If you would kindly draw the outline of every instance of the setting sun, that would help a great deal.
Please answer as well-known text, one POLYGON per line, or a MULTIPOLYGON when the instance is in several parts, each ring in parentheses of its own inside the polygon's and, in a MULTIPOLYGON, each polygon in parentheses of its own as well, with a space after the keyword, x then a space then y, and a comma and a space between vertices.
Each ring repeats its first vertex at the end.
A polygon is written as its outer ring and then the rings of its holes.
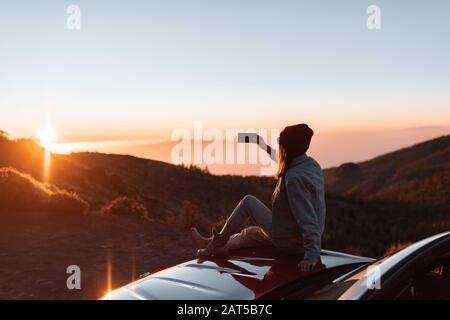
POLYGON ((41 146, 42 146, 47 149, 48 149, 53 142, 55 142, 56 138, 56 132, 50 127, 48 126, 39 131, 38 136, 39 141, 41 146))

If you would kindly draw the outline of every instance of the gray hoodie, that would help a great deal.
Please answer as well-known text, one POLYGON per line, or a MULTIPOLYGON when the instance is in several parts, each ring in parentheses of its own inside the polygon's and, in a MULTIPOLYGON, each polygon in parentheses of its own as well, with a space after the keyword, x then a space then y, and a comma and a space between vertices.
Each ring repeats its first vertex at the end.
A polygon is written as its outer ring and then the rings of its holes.
POLYGON ((321 239, 325 223, 326 209, 325 200, 324 181, 321 166, 312 158, 304 154, 293 159, 285 175, 279 179, 274 194, 272 202, 272 210, 273 214, 272 218, 271 237, 275 245, 284 251, 292 251, 289 253, 297 253, 304 250, 304 259, 311 262, 315 262, 319 259, 321 251, 321 239), (301 241, 292 247, 292 240, 297 238, 301 241))

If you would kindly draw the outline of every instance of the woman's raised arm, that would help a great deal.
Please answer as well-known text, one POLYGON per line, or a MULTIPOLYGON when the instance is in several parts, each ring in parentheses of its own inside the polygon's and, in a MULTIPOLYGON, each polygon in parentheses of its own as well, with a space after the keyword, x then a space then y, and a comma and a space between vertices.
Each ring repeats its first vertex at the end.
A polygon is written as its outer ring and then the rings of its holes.
POLYGON ((264 138, 258 135, 258 140, 257 142, 260 148, 267 152, 271 158, 271 159, 277 163, 278 163, 278 159, 277 150, 273 148, 264 141, 264 138))

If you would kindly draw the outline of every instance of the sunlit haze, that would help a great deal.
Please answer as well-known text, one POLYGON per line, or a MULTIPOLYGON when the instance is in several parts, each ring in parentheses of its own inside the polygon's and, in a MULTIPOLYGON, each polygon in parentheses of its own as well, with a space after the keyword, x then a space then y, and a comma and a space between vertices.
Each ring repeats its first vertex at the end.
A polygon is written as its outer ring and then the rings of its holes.
POLYGON ((126 142, 119 148, 98 147, 100 142, 168 140, 173 130, 180 128, 192 128, 193 121, 200 120, 209 128, 280 128, 293 123, 306 122, 315 130, 317 143, 311 151, 327 166, 370 157, 387 151, 450 132, 450 43, 442 37, 442 30, 450 30, 450 3, 442 1, 377 1, 382 10, 382 29, 374 31, 366 28, 367 8, 373 1, 346 1, 345 6, 337 1, 314 2, 310 1, 128 1, 126 6, 106 1, 78 0, 81 11, 81 30, 69 30, 66 25, 68 1, 10 1, 2 3, 0 14, 1 59, 0 64, 0 91, 1 129, 7 131, 12 138, 32 137, 47 145, 58 137, 53 151, 81 151, 83 144, 89 149, 158 157, 152 150, 138 152, 126 142), (390 146, 391 132, 400 132, 401 138, 395 138, 390 146), (335 153, 326 148, 328 137, 332 140, 335 153), (53 127, 42 130, 48 119, 53 127))

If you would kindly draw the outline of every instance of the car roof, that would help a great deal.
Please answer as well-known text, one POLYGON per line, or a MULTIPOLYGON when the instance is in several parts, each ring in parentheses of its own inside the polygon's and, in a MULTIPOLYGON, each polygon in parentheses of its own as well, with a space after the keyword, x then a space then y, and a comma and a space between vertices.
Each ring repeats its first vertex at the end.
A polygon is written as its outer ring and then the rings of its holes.
MULTIPOLYGON (((183 300, 194 299, 229 299, 250 300, 257 299, 275 289, 307 276, 312 273, 301 273, 297 266, 302 257, 301 255, 282 255, 272 247, 261 247, 257 248, 236 250, 227 257, 205 259, 195 259, 155 273, 107 294, 103 299, 142 299, 146 300, 165 299, 183 300)), ((372 262, 373 259, 324 250, 321 256, 321 261, 325 269, 351 264, 372 262)))

